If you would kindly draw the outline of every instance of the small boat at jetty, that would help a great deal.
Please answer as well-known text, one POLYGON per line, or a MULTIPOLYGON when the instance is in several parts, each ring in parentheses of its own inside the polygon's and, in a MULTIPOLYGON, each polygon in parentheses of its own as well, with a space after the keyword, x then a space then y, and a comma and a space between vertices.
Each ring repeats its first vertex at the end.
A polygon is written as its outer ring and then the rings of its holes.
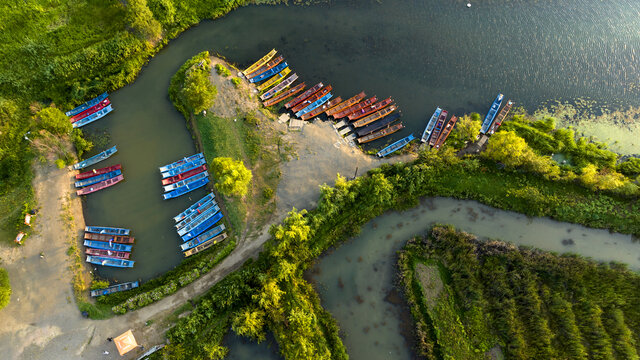
POLYGON ((76 191, 77 195, 85 195, 104 189, 112 186, 124 180, 123 174, 116 176, 100 182, 81 189, 76 191))
POLYGON ((83 244, 87 247, 108 250, 128 252, 131 252, 133 246, 126 244, 120 244, 111 242, 107 242, 90 240, 84 240, 83 244))
POLYGON ((441 108, 437 107, 424 130, 421 140, 423 143, 427 142, 429 138, 437 120, 442 110, 441 108))
POLYGON ((500 112, 493 123, 489 129, 488 134, 493 134, 500 126, 510 111, 511 108, 513 104, 512 100, 508 100, 506 104, 500 112))
POLYGON ((159 169, 161 173, 166 172, 173 169, 181 166, 185 164, 204 157, 203 153, 198 153, 187 157, 164 166, 159 167, 159 169))
POLYGON ((169 185, 188 178, 192 176, 203 172, 207 170, 207 168, 206 164, 188 171, 168 178, 162 179, 162 185, 169 185))
POLYGON ((118 292, 129 290, 135 288, 139 287, 139 281, 133 282, 128 282, 115 285, 102 289, 91 290, 90 295, 94 297, 102 296, 118 292))
POLYGON ((122 228, 109 227, 95 226, 85 226, 85 227, 84 231, 87 232, 100 234, 117 235, 123 235, 128 236, 130 233, 130 229, 122 228))
POLYGON ((104 174, 98 175, 85 179, 77 181, 74 184, 76 188, 79 188, 91 185, 108 179, 112 178, 116 176, 121 175, 121 170, 115 170, 104 174))
POLYGON ((65 113, 66 116, 73 116, 78 114, 96 105, 102 101, 107 98, 108 94, 109 93, 105 92, 93 99, 88 101, 77 107, 65 113))
POLYGON ((342 110, 338 112, 333 113, 333 117, 334 119, 338 119, 349 115, 350 114, 363 108, 371 105, 377 101, 377 98, 378 97, 374 96, 364 101, 360 102, 359 102, 351 106, 347 107, 342 110))
POLYGON ((326 111, 326 115, 328 116, 332 116, 333 114, 341 111, 360 102, 361 100, 365 98, 366 94, 363 90, 362 92, 352 97, 330 109, 326 111))
POLYGON ((220 225, 215 227, 211 229, 197 237, 180 245, 182 252, 192 248, 204 243, 207 241, 212 239, 226 229, 223 223, 220 225))
POLYGON ((161 173, 163 179, 177 175, 191 170, 201 166, 205 164, 206 160, 203 158, 199 158, 194 160, 193 160, 167 171, 161 173))
POLYGON ((217 212, 214 216, 210 217, 201 223, 192 230, 187 233, 181 237, 183 241, 188 241, 199 235, 206 230, 215 224, 223 218, 223 214, 221 212, 217 212))
POLYGON ((116 145, 96 155, 78 163, 74 164, 73 167, 76 170, 82 169, 86 167, 90 166, 104 160, 108 158, 117 152, 116 145))
POLYGON ((268 100, 263 103, 264 106, 272 106, 277 104, 299 93, 305 89, 306 84, 304 82, 300 84, 299 84, 292 88, 287 90, 268 100))
POLYGON ((402 148, 408 144, 413 140, 415 139, 414 135, 410 133, 410 135, 406 137, 395 142, 379 151, 377 154, 378 157, 384 157, 402 148))
POLYGON ((134 244, 135 238, 131 236, 125 235, 98 234, 97 233, 85 232, 84 235, 84 239, 90 240, 119 243, 124 244, 134 244))
POLYGON ((362 127, 371 123, 381 118, 390 114, 397 109, 397 106, 394 104, 376 112, 356 121, 353 124, 354 127, 362 127))
POLYGON ((113 166, 97 169, 93 169, 93 170, 81 173, 75 175, 75 179, 77 180, 81 180, 107 173, 117 170, 121 170, 121 164, 118 164, 113 166))
POLYGON ((264 101, 272 97, 277 94, 281 91, 288 87, 294 82, 298 79, 298 75, 295 73, 290 76, 282 81, 282 82, 260 96, 260 100, 264 101))
POLYGON ((107 98, 92 107, 89 108, 76 115, 71 116, 70 119, 71 122, 74 123, 98 111, 111 104, 109 99, 107 98))
POLYGON ((178 231, 186 226, 191 224, 194 223, 199 216, 209 209, 213 208, 217 206, 217 202, 214 200, 210 200, 210 201, 198 208, 197 211, 188 216, 182 221, 175 225, 175 226, 177 230, 178 231))
POLYGON ((202 179, 206 177, 208 177, 208 173, 204 172, 201 172, 197 174, 180 181, 173 184, 168 184, 170 185, 163 186, 164 192, 168 192, 174 190, 183 186, 194 182, 202 179))
POLYGON ((216 197, 213 193, 209 193, 185 210, 173 218, 176 223, 178 223, 183 220, 187 217, 194 213, 198 213, 199 208, 203 206, 207 203, 211 201, 216 197))
POLYGON ((293 107, 291 109, 292 112, 296 113, 305 108, 317 100, 328 94, 329 94, 332 89, 332 85, 327 85, 315 93, 305 99, 293 107))
POLYGON ((435 144, 435 148, 437 149, 445 142, 455 125, 458 119, 456 116, 452 116, 448 123, 446 125, 438 139, 435 144))
POLYGON ((448 113, 446 110, 442 110, 439 116, 433 131, 429 139, 429 145, 433 146, 436 142, 442 131, 447 119, 448 113))
POLYGON ((493 102, 482 124, 482 126, 480 132, 482 134, 486 134, 490 127, 501 105, 503 98, 503 94, 499 94, 493 102))
POLYGON ((243 71, 242 73, 246 76, 256 71, 262 66, 268 62, 277 52, 274 48, 271 51, 256 62, 243 71))
POLYGON ((209 178, 205 176, 205 178, 183 186, 170 192, 163 194, 163 199, 165 200, 177 197, 185 194, 204 186, 209 183, 209 178))
POLYGON ((112 111, 113 109, 111 105, 107 105, 107 106, 86 117, 82 119, 72 123, 72 127, 75 128, 79 128, 100 119, 112 111))
POLYGON ((390 97, 386 99, 369 106, 365 107, 354 112, 348 115, 348 119, 351 121, 356 120, 382 109, 391 104, 394 101, 390 97))
POLYGON ((287 75, 291 72, 291 68, 287 67, 286 68, 276 75, 271 78, 267 81, 257 87, 258 92, 259 91, 263 91, 271 87, 272 86, 276 85, 283 81, 287 75))
POLYGON ((99 256, 117 258, 126 260, 130 258, 131 254, 130 252, 116 251, 102 249, 92 248, 86 248, 84 253, 88 255, 99 256))
POLYGON ((357 136, 361 137, 373 132, 381 129, 387 126, 397 120, 401 117, 401 112, 398 111, 391 114, 364 127, 355 129, 357 136))
POLYGON ((333 95, 331 93, 327 93, 327 94, 323 96, 306 107, 299 111, 295 114, 296 117, 300 117, 305 114, 312 111, 321 106, 332 98, 333 95))
POLYGON ((280 55, 272 59, 264 65, 258 69, 249 76, 247 78, 250 80, 258 76, 271 69, 280 63, 284 60, 284 57, 280 55))
POLYGON ((87 256, 86 261, 93 264, 105 266, 125 268, 132 268, 135 262, 135 261, 111 258, 94 256, 87 256))
POLYGON ((198 216, 190 222, 183 227, 177 230, 178 235, 183 236, 187 233, 193 230, 202 224, 208 219, 218 213, 220 209, 218 205, 214 204, 214 205, 204 211, 198 216))
POLYGON ((286 103, 285 104, 285 108, 289 109, 298 104, 319 90, 324 86, 322 82, 320 82, 307 90, 290 101, 286 103))
POLYGON ((311 111, 307 113, 302 115, 301 118, 302 120, 306 120, 314 117, 321 114, 323 112, 332 107, 333 107, 343 101, 341 97, 337 97, 311 111))
POLYGON ((279 64, 271 69, 266 71, 258 76, 255 77, 249 80, 251 83, 255 83, 263 81, 268 79, 283 70, 288 67, 288 65, 286 61, 284 62, 279 64))
POLYGON ((401 123, 389 126, 378 131, 373 132, 365 136, 358 138, 357 141, 360 144, 366 143, 392 134, 404 128, 404 125, 401 123))
POLYGON ((229 236, 225 233, 223 233, 211 239, 184 252, 185 257, 187 257, 195 254, 205 250, 218 243, 226 239, 229 236))

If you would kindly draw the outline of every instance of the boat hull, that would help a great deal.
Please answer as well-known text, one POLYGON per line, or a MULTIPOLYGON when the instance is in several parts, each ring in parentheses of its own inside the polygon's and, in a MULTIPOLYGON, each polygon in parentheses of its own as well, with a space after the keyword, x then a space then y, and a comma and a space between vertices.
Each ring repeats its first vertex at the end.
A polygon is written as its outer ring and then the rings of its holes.
POLYGON ((392 105, 385 108, 367 116, 361 119, 354 122, 353 125, 356 128, 365 126, 375 121, 392 113, 397 109, 397 105, 392 105))
POLYGON ((205 176, 205 178, 189 184, 183 186, 170 192, 163 194, 163 199, 166 200, 178 197, 202 187, 209 183, 209 178, 205 176))
POLYGON ((274 48, 272 50, 256 62, 243 71, 243 74, 246 76, 256 71, 262 66, 268 62, 277 52, 274 48))
POLYGON ((111 178, 89 186, 76 191, 77 195, 85 195, 90 194, 97 191, 105 189, 114 185, 124 180, 124 175, 118 175, 118 176, 111 178))
POLYGON ((392 125, 377 131, 371 133, 363 137, 357 139, 357 142, 360 144, 366 143, 385 137, 394 133, 404 128, 404 125, 401 123, 392 125))
POLYGON ((132 250, 132 245, 125 244, 121 244, 98 241, 90 240, 84 240, 83 244, 87 247, 101 249, 114 251, 131 252, 132 250))
POLYGON ((197 246, 213 238, 225 230, 224 224, 220 224, 222 225, 217 226, 206 232, 207 236, 201 235, 180 245, 182 252, 192 248, 197 246))
POLYGON ((328 94, 332 90, 332 86, 331 85, 327 85, 318 91, 302 101, 293 107, 291 109, 292 112, 296 113, 306 108, 313 103, 324 96, 328 94))
POLYGON ((192 214, 197 212, 198 208, 199 208, 215 198, 215 195, 212 193, 210 193, 205 196, 179 214, 177 215, 173 218, 176 223, 178 223, 184 220, 184 219, 192 214))
POLYGON ((90 294, 92 297, 96 297, 124 291, 139 287, 139 281, 134 281, 136 282, 131 282, 123 283, 115 285, 102 289, 91 290, 90 294))
POLYGON ((76 115, 71 116, 70 119, 71 122, 74 123, 98 111, 111 104, 110 100, 108 98, 103 100, 99 103, 76 115))
POLYGON ((333 116, 333 114, 343 111, 343 110, 356 104, 366 97, 366 95, 364 91, 363 91, 358 94, 337 105, 333 108, 327 110, 325 114, 328 116, 333 116))
POLYGON ((385 127, 397 120, 401 117, 401 112, 398 111, 387 116, 373 123, 361 128, 356 129, 356 135, 360 137, 364 136, 373 132, 380 130, 385 127))
POLYGON ((321 106, 332 98, 333 95, 330 92, 312 103, 308 106, 304 108, 296 113, 296 117, 300 117, 305 114, 312 111, 321 106))
POLYGON ((130 233, 130 229, 122 228, 109 227, 93 226, 85 226, 85 232, 114 235, 129 235, 130 233))
POLYGON ((426 126, 421 138, 421 143, 426 143, 428 140, 434 127, 437 120, 442 110, 441 108, 437 107, 435 111, 426 126))
POLYGON ((192 230, 180 237, 185 241, 188 241, 199 235, 207 229, 215 224, 223 218, 223 215, 220 211, 213 216, 205 220, 192 230))
POLYGON ((407 145, 413 140, 416 138, 411 133, 410 135, 404 138, 397 141, 386 147, 377 153, 378 158, 379 157, 383 157, 387 156, 392 153, 399 150, 407 145))
POLYGON ((319 107, 301 116, 301 120, 306 120, 314 117, 320 115, 320 114, 342 102, 342 98, 340 97, 336 97, 338 98, 333 99, 319 107))
POLYGON ((203 153, 199 153, 192 155, 171 163, 164 166, 159 167, 160 172, 162 173, 167 172, 171 170, 186 164, 187 163, 200 159, 204 157, 203 153))
POLYGON ((284 80, 287 75, 291 72, 291 69, 288 67, 283 70, 264 83, 256 87, 258 91, 263 91, 273 86, 278 84, 284 80))
POLYGON ((298 79, 298 75, 295 73, 290 76, 282 81, 282 82, 260 96, 260 100, 264 101, 271 98, 283 90, 288 87, 298 79))
POLYGON ((75 182, 74 185, 76 188, 80 188, 84 187, 104 181, 122 174, 121 173, 121 170, 115 170, 113 171, 99 175, 75 182))
POLYGON ((126 260, 130 258, 131 252, 115 251, 107 250, 103 249, 91 248, 86 248, 85 250, 85 254, 88 255, 107 257, 115 258, 124 259, 126 260))
POLYGON ((501 105, 503 98, 503 94, 498 94, 498 95, 492 104, 482 124, 480 132, 482 134, 486 134, 490 127, 501 105))
POLYGON ((161 173, 163 179, 181 174, 201 166, 205 164, 206 160, 203 158, 199 158, 194 160, 177 167, 161 173))
POLYGON ((455 126, 456 123, 458 119, 456 116, 452 116, 442 132, 435 145, 436 150, 437 149, 441 147, 444 143, 455 126))
POLYGON ((204 211, 198 216, 189 223, 182 227, 177 230, 178 235, 183 236, 188 233, 195 229, 202 224, 219 212, 220 207, 216 204, 204 211))
POLYGON ((167 185, 163 187, 164 191, 164 192, 168 192, 189 184, 190 184, 194 182, 206 178, 204 177, 208 177, 208 173, 204 172, 199 173, 191 176, 185 179, 180 181, 173 184, 167 185))
POLYGON ((97 169, 96 169, 78 174, 74 175, 76 180, 81 180, 85 179, 117 170, 121 170, 121 164, 118 164, 113 166, 97 169))
POLYGON ((89 166, 93 165, 108 158, 117 152, 116 146, 114 146, 96 155, 78 163, 74 164, 73 167, 76 170, 82 169, 89 166))
POLYGON ((102 118, 112 111, 113 109, 111 105, 107 105, 107 106, 100 110, 82 119, 72 123, 72 127, 75 128, 79 128, 89 124, 98 120, 102 118))
POLYGON ((393 99, 389 98, 381 101, 367 107, 363 108, 348 115, 348 119, 351 121, 357 120, 363 117, 373 113, 384 108, 389 105, 393 103, 393 99))
POLYGON ((307 90, 290 101, 286 103, 285 104, 285 109, 289 109, 295 106, 318 91, 324 86, 322 82, 320 82, 307 90))
POLYGON ((184 173, 179 174, 168 178, 162 179, 162 185, 164 186, 176 183, 177 182, 184 180, 192 176, 203 172, 207 170, 207 168, 206 164, 196 168, 195 168, 184 173))
POLYGON ((247 77, 250 80, 258 76, 271 69, 280 63, 284 60, 284 56, 280 55, 275 58, 271 60, 251 74, 251 75, 247 77))
POLYGON ((447 110, 443 110, 440 114, 428 142, 430 146, 434 146, 437 140, 440 135, 445 124, 448 114, 447 110))
POLYGON ((97 265, 114 267, 127 268, 132 268, 135 262, 136 261, 117 259, 103 257, 93 256, 88 255, 86 261, 88 262, 97 265))
POLYGON ((373 104, 377 101, 377 98, 378 97, 374 96, 362 102, 359 102, 351 106, 347 107, 342 110, 338 112, 333 113, 333 115, 332 115, 334 119, 339 119, 349 115, 350 114, 363 108, 369 106, 373 104))
POLYGON ((275 75, 281 71, 288 67, 288 66, 287 62, 282 62, 284 63, 279 64, 273 68, 249 80, 252 83, 257 83, 268 79, 275 75))
POLYGON ((197 253, 201 252, 222 241, 226 239, 229 236, 225 233, 223 233, 192 248, 187 250, 183 253, 185 257, 188 257, 197 253))
POLYGON ((287 99, 288 98, 297 94, 304 90, 304 89, 306 85, 303 81, 303 83, 299 84, 292 88, 280 94, 279 94, 268 100, 263 103, 264 106, 272 106, 277 104, 287 99))
POLYGON ((108 94, 109 93, 105 92, 93 99, 88 101, 77 107, 65 113, 66 116, 73 116, 78 114, 96 105, 102 101, 107 98, 108 94))

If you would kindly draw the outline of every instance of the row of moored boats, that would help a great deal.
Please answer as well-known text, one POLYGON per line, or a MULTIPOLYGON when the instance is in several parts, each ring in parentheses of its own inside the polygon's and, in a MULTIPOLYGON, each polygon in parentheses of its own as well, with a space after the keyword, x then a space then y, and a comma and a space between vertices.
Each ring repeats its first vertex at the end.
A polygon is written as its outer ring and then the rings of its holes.
POLYGON ((164 192, 163 196, 164 200, 175 198, 200 188, 209 183, 209 174, 207 171, 206 161, 203 153, 197 153, 159 168, 162 178, 161 182, 163 187, 164 192))
POLYGON ((113 109, 109 98, 107 92, 105 92, 95 98, 65 113, 69 118, 72 124, 73 128, 79 128, 96 121, 102 118, 111 112, 113 109))
POLYGON ((180 247, 186 257, 190 256, 207 249, 213 245, 226 239, 227 237, 224 224, 215 225, 223 218, 223 215, 213 193, 209 193, 179 214, 174 217, 176 230, 183 242, 180 247))
POLYGON ((130 234, 130 229, 110 227, 94 226, 85 226, 84 239, 85 253, 87 256, 86 261, 96 265, 124 268, 132 268, 135 262, 130 259, 135 239, 130 234))

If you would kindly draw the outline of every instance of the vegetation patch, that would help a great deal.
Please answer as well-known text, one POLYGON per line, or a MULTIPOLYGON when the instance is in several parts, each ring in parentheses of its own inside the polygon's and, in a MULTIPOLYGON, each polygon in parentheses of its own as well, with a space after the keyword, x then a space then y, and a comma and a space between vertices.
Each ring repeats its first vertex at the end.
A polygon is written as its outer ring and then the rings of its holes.
POLYGON ((0 268, 0 309, 4 308, 9 304, 12 291, 11 288, 8 272, 4 268, 0 268))

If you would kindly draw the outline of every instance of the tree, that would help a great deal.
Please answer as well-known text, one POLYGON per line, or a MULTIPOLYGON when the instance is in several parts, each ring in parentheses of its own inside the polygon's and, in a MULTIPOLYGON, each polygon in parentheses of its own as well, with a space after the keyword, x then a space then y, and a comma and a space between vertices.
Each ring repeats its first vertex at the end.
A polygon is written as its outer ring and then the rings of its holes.
POLYGON ((482 122, 481 122, 479 114, 473 113, 469 116, 465 115, 459 119, 455 127, 452 132, 450 137, 449 142, 453 143, 456 148, 462 147, 465 142, 475 140, 481 129, 482 122))
POLYGON ((161 25, 154 17, 147 4, 147 0, 127 0, 127 21, 130 25, 133 32, 140 38, 147 41, 152 41, 156 40, 160 37, 162 29, 161 25))
POLYGON ((12 292, 9 278, 8 273, 5 268, 0 268, 0 309, 4 308, 9 303, 11 294, 12 292))
POLYGON ((589 164, 582 169, 582 173, 579 178, 584 185, 594 190, 610 190, 618 188, 625 184, 625 180, 623 175, 612 170, 604 169, 599 172, 595 164, 589 164))
POLYGON ((186 104, 194 113, 198 113, 212 106, 217 94, 217 88, 209 82, 208 76, 210 67, 208 66, 200 67, 196 66, 189 69, 185 75, 185 81, 181 92, 186 104))
POLYGON ((487 147, 483 154, 486 157, 512 167, 519 166, 523 164, 530 151, 531 151, 524 139, 518 136, 515 132, 509 131, 504 131, 493 134, 488 142, 487 147))
POLYGON ((64 113, 60 110, 56 108, 52 107, 48 107, 39 111, 36 116, 37 122, 40 128, 48 131, 53 134, 58 135, 64 135, 70 133, 73 128, 71 123, 64 113))
POLYGON ((172 0, 151 0, 149 3, 149 8, 153 13, 155 17, 159 21, 163 24, 167 25, 171 25, 175 23, 176 10, 172 0))
POLYGON ((263 341, 265 338, 265 330, 264 332, 265 324, 265 313, 261 310, 245 308, 235 315, 232 322, 232 329, 239 335, 249 337, 259 342, 263 341))
POLYGON ((227 196, 244 196, 248 191, 252 178, 252 174, 250 170, 246 168, 241 160, 234 161, 233 159, 226 157, 219 157, 212 160, 211 167, 217 180, 216 187, 220 192, 227 196))

